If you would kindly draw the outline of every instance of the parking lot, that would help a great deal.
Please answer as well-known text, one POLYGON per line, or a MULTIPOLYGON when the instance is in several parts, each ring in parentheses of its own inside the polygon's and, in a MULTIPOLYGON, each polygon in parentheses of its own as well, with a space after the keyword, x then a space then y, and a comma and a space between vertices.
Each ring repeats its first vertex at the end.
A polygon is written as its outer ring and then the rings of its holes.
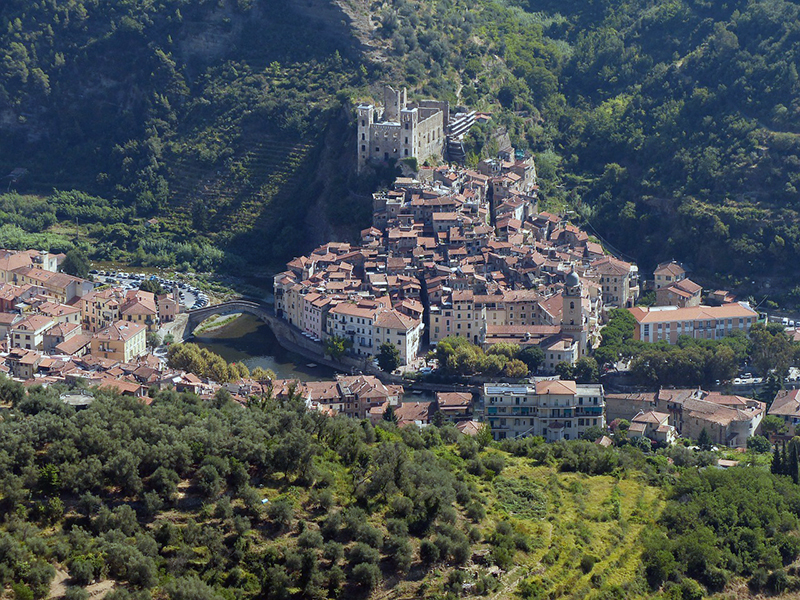
POLYGON ((182 281, 168 279, 163 277, 141 273, 132 273, 113 271, 93 270, 89 273, 94 276, 95 283, 118 286, 127 290, 138 289, 142 281, 153 280, 159 283, 166 292, 170 292, 177 287, 181 305, 189 310, 205 307, 209 302, 208 296, 202 291, 182 281))

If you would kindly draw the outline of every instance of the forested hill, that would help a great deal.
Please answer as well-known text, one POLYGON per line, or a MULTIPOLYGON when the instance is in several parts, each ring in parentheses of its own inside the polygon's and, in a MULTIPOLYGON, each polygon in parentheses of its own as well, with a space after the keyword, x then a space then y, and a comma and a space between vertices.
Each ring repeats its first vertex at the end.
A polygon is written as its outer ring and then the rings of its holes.
MULTIPOLYGON (((800 301, 800 288, 790 293, 791 266, 799 260, 800 96, 797 67, 800 50, 800 6, 791 1, 519 0, 296 0, 177 0, 113 2, 10 0, 0 5, 0 169, 28 168, 17 190, 38 193, 74 188, 135 209, 138 217, 157 215, 164 224, 157 244, 136 234, 123 241, 99 225, 87 234, 100 247, 119 247, 140 262, 167 261, 187 239, 247 254, 254 230, 266 233, 263 263, 301 248, 318 214, 327 217, 311 232, 324 237, 338 224, 362 225, 368 211, 349 192, 367 192, 376 179, 358 181, 346 176, 352 142, 346 110, 352 100, 368 96, 382 82, 405 82, 413 95, 434 96, 495 113, 495 124, 507 125, 516 145, 537 152, 544 199, 557 206, 568 202, 600 237, 649 268, 657 261, 675 256, 692 264, 701 279, 759 289, 767 277, 794 302, 800 301)), ((492 150, 484 130, 476 130, 469 139, 472 161, 492 150)), ((190 252, 185 262, 198 260, 203 248, 190 252)))
MULTIPOLYGON (((323 1, 285 2, 276 0, 44 1, 11 0, 0 4, 0 177, 19 167, 29 172, 13 187, 21 193, 38 194, 75 189, 95 198, 79 197, 67 211, 55 200, 55 220, 71 220, 77 203, 94 258, 123 259, 166 266, 184 263, 204 270, 228 264, 219 249, 263 263, 274 253, 282 255, 299 250, 293 243, 316 197, 307 186, 316 179, 312 167, 325 152, 326 135, 340 139, 349 119, 336 93, 360 84, 359 44, 350 34, 346 16, 333 4, 323 1), (107 201, 125 212, 125 233, 89 206, 107 201), (162 222, 158 231, 146 231, 141 222, 154 216, 162 222), (259 255, 252 256, 254 236, 259 240, 259 255)), ((32 222, 24 207, 5 198, 2 221, 33 232, 51 223, 32 222)), ((67 242, 50 238, 42 244, 67 242)), ((16 232, 4 232, 4 242, 16 232)))
MULTIPOLYGON (((739 286, 755 278, 774 277, 785 284, 800 254, 798 221, 800 145, 800 91, 797 68, 800 51, 800 6, 785 0, 708 2, 691 0, 567 1, 534 0, 421 2, 402 0, 380 8, 373 46, 428 93, 457 95, 468 104, 496 110, 498 104, 506 110, 498 119, 510 127, 515 144, 537 150, 544 199, 570 202, 591 230, 647 267, 673 256, 689 262, 701 278, 728 283, 739 286)), ((796 289, 791 301, 800 301, 800 289, 796 289)))

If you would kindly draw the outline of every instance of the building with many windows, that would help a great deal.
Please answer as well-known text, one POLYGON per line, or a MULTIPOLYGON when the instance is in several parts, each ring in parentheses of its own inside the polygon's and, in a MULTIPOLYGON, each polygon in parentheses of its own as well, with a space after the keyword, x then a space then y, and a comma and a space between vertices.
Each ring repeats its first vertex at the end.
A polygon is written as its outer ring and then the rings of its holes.
POLYGON ((577 384, 573 381, 546 380, 525 384, 484 384, 481 406, 483 420, 489 423, 495 440, 536 435, 551 441, 576 439, 591 426, 605 427, 604 404, 604 393, 601 384, 577 384))
POLYGON ((747 332, 757 322, 758 314, 746 303, 740 302, 714 306, 701 306, 679 308, 674 306, 646 307, 637 307, 629 309, 636 320, 635 339, 650 342, 664 340, 674 345, 682 334, 693 338, 718 340, 736 330, 747 332))

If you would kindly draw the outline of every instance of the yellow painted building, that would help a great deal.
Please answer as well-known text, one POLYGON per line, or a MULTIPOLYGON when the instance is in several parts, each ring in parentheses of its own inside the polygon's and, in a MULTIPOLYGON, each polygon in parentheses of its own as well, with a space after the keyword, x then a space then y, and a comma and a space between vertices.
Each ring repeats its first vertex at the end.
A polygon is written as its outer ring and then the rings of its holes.
POLYGON ((93 335, 91 342, 91 352, 94 356, 126 362, 144 354, 146 350, 146 327, 140 323, 117 321, 93 335))

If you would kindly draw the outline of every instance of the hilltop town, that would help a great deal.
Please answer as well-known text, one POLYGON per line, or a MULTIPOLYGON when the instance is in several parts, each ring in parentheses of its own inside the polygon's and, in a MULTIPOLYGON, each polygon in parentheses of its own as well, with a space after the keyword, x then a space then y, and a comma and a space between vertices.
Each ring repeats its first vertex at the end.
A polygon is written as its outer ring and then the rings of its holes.
MULTIPOLYGON (((617 394, 606 393, 600 384, 554 381, 589 358, 602 341, 602 329, 616 309, 626 309, 634 320, 633 339, 643 342, 677 344, 682 335, 699 341, 718 341, 734 333, 746 335, 759 319, 758 313, 725 290, 713 290, 706 294, 677 261, 661 263, 645 281, 636 265, 608 252, 600 242, 565 218, 539 209, 536 167, 532 157, 513 149, 506 135, 496 157, 480 161, 473 169, 457 165, 423 166, 373 196, 373 226, 361 232, 361 244, 331 242, 292 260, 274 280, 275 313, 331 354, 359 359, 362 370, 381 374, 373 358, 388 354, 396 357, 389 370, 411 376, 459 370, 437 362, 442 341, 460 340, 501 361, 492 370, 474 366, 461 374, 478 373, 484 382, 473 403, 460 400, 458 422, 474 419, 490 424, 495 439, 538 434, 549 441, 578 438, 620 422, 632 422, 629 433, 662 444, 673 443, 679 435, 694 439, 705 429, 718 444, 743 447, 757 432, 768 407, 759 400, 697 389, 617 394), (651 296, 647 306, 637 304, 645 292, 651 296), (536 376, 527 383, 515 383, 526 376, 536 376)), ((396 155, 428 158, 443 159, 453 144, 452 136, 422 150, 413 124, 421 107, 433 112, 426 119, 442 118, 447 109, 434 103, 406 104, 405 95, 387 87, 385 98, 394 105, 382 112, 372 105, 359 106, 359 147, 364 164, 396 155), (392 127, 410 121, 410 142, 392 132, 392 127), (370 138, 381 140, 374 152, 365 150, 370 138)), ((400 420, 424 425, 447 414, 450 392, 423 406, 398 402, 390 385, 370 400, 337 405, 329 389, 311 383, 300 386, 310 406, 378 419, 391 404, 400 420)))
POLYGON ((450 114, 447 102, 408 102, 405 92, 386 87, 383 106, 361 105, 357 111, 361 167, 397 156, 434 163, 413 168, 373 195, 372 226, 362 231, 359 243, 329 242, 287 263, 287 270, 274 277, 274 316, 304 337, 305 351, 348 373, 330 381, 280 380, 268 374, 225 379, 172 367, 147 339, 183 312, 177 289, 158 295, 148 291, 93 283, 58 271, 64 256, 34 251, 4 251, 0 263, 0 334, 6 339, 0 370, 27 384, 82 383, 142 398, 165 386, 211 398, 222 388, 243 404, 251 398, 300 396, 310 409, 375 421, 390 417, 402 425, 451 421, 474 435, 487 423, 495 440, 535 435, 551 441, 601 435, 623 421, 630 433, 659 444, 671 444, 680 436, 695 438, 704 430, 719 444, 742 447, 759 429, 768 407, 761 400, 699 389, 643 392, 607 391, 599 382, 594 351, 603 344, 603 328, 619 308, 631 316, 635 341, 676 345, 682 336, 716 342, 736 332, 744 335, 759 321, 758 313, 726 291, 704 292, 677 261, 659 264, 650 278, 564 216, 540 210, 534 157, 511 147, 509 136, 498 129, 499 153, 469 168, 450 158, 463 159, 460 142, 476 120, 491 121, 491 114, 450 114), (436 399, 421 401, 407 394, 407 385, 428 380, 436 399))

